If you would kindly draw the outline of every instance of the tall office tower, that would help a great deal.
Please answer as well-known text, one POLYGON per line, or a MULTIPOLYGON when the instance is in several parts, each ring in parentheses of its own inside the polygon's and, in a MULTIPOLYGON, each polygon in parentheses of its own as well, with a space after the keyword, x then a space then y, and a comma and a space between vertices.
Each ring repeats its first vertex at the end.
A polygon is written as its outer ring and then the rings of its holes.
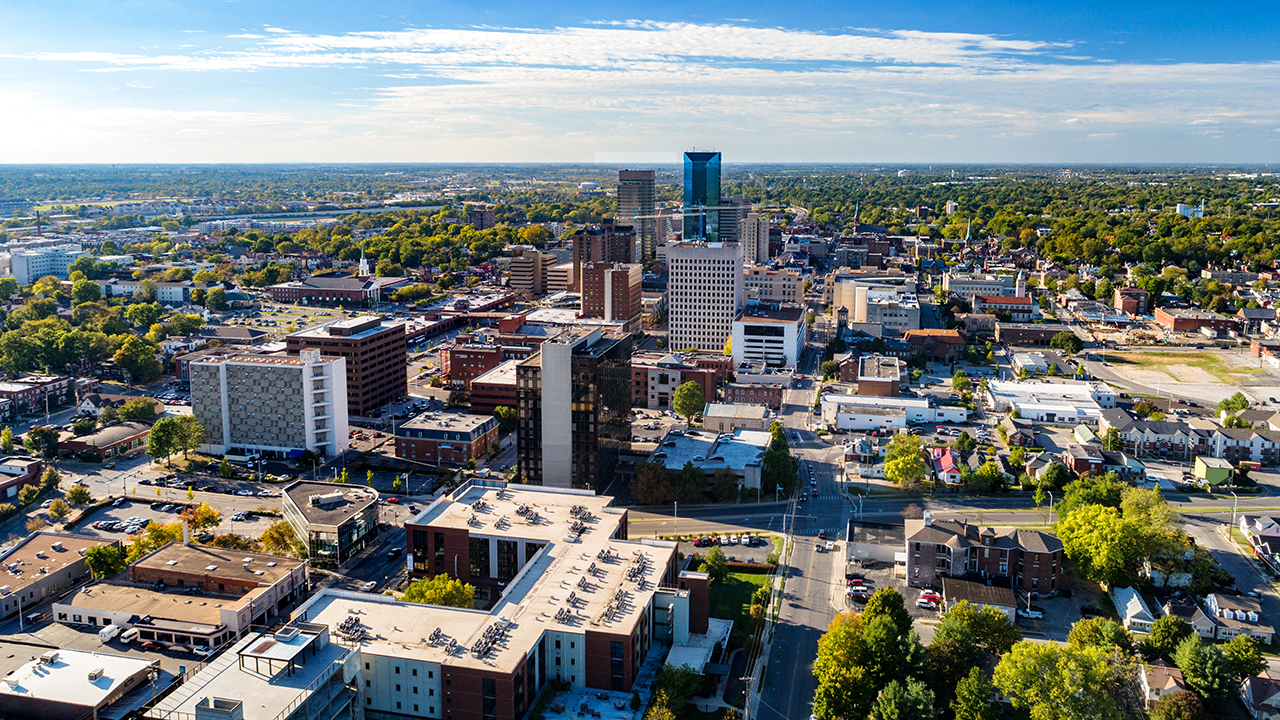
POLYGON ((632 257, 637 263, 654 259, 656 246, 659 241, 655 213, 655 173, 651 170, 619 170, 617 195, 618 211, 617 218, 619 223, 634 226, 641 251, 639 255, 632 257))
POLYGON ((747 215, 752 209, 752 204, 746 197, 736 196, 732 198, 722 198, 722 204, 720 212, 720 240, 724 242, 741 242, 741 227, 747 215))
POLYGON ((606 335, 599 329, 570 331, 542 344, 538 353, 517 364, 517 452, 521 483, 601 492, 614 478, 620 452, 629 448, 631 400, 631 335, 623 333, 606 335))
POLYGON ((267 453, 278 458, 307 449, 325 458, 345 451, 348 446, 346 360, 342 357, 323 359, 319 350, 301 350, 296 357, 269 355, 246 355, 211 358, 194 362, 190 366, 192 413, 207 430, 202 449, 222 456, 232 450, 267 453))
POLYGON ((346 359, 346 384, 348 415, 356 417, 370 417, 384 405, 407 395, 407 378, 405 322, 374 316, 357 316, 304 330, 286 337, 286 351, 292 355, 306 349, 318 348, 324 357, 342 357, 346 359))
POLYGON ((683 240, 703 240, 715 242, 720 240, 720 176, 721 156, 719 152, 685 152, 684 159, 683 214, 683 240))
POLYGON ((631 263, 636 234, 633 226, 607 220, 597 225, 593 225, 577 230, 572 237, 573 287, 578 289, 584 263, 594 262, 631 263))
POLYGON ((739 243, 743 246, 744 260, 748 265, 768 263, 769 257, 769 221, 755 212, 748 212, 740 222, 738 229, 739 243))
POLYGON ((734 318, 743 304, 744 292, 742 246, 735 244, 692 242, 683 242, 666 246, 669 269, 668 289, 669 321, 669 346, 673 351, 691 347, 701 350, 720 352, 731 335, 734 318))
POLYGON ((510 268, 509 286, 512 291, 528 298, 536 298, 546 293, 546 276, 549 269, 554 263, 555 257, 530 248, 521 251, 520 255, 513 257, 510 268))
POLYGON ((624 331, 635 332, 640 330, 642 315, 642 266, 638 264, 596 263, 587 263, 582 268, 580 283, 582 296, 580 318, 602 318, 607 321, 624 322, 624 331))

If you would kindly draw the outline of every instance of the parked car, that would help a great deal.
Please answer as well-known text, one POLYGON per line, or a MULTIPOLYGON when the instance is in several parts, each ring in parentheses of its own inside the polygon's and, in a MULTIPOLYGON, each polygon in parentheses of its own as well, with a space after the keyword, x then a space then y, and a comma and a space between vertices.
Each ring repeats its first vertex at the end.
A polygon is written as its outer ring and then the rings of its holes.
POLYGON ((377 584, 373 580, 365 583, 362 587, 363 591, 367 592, 371 592, 375 589, 377 584))
POLYGON ((164 648, 158 643, 154 641, 145 641, 139 644, 139 648, 143 650, 150 651, 158 651, 164 648))
POLYGON ((1040 619, 1044 616, 1042 611, 1031 609, 1018 609, 1016 614, 1020 617, 1034 619, 1040 619))

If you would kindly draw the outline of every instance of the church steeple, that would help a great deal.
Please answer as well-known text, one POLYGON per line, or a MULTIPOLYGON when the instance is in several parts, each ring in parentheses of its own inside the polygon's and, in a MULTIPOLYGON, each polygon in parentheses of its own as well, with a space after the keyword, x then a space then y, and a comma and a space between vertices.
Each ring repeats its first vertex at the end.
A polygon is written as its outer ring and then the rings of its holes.
POLYGON ((367 259, 366 259, 363 244, 361 250, 361 256, 359 265, 358 276, 361 277, 367 277, 371 275, 367 259))

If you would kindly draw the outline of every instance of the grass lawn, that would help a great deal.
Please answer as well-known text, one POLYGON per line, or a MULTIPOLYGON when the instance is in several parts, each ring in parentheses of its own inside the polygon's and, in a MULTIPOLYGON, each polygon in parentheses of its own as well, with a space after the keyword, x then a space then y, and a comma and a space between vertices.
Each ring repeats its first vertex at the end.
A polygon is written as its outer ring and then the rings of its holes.
POLYGON ((1241 367, 1228 367, 1222 359, 1215 355, 1208 353, 1182 352, 1171 353, 1167 352, 1151 352, 1149 353, 1120 353, 1108 354, 1108 360, 1114 363, 1130 364, 1163 371, 1173 379, 1179 380, 1165 368, 1170 365, 1181 365, 1201 369, 1224 383, 1233 383, 1241 376, 1257 375, 1264 372, 1261 368, 1241 367))
POLYGON ((712 583, 710 593, 710 613, 712 617, 734 621, 735 629, 749 629, 751 621, 749 612, 751 598, 754 592, 768 582, 771 576, 763 574, 731 573, 722 583, 712 583))

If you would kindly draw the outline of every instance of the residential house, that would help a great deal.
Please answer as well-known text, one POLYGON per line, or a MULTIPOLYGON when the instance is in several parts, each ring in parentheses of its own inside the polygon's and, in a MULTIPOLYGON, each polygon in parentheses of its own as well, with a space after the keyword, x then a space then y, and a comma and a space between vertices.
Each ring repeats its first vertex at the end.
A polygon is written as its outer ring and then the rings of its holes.
POLYGON ((936 586, 942 577, 966 577, 1006 580, 1019 591, 1049 594, 1057 592, 1063 564, 1063 549, 1061 541, 1055 536, 1037 531, 1008 528, 982 527, 961 521, 933 521, 930 513, 926 512, 922 520, 906 520, 905 545, 908 583, 913 586, 936 586))
POLYGON ((1182 673, 1178 668, 1170 666, 1162 660, 1157 659, 1149 663, 1141 663, 1141 671, 1138 675, 1143 698, 1143 707, 1149 709, 1162 698, 1174 692, 1187 689, 1182 673))
POLYGON ((1114 587, 1111 592, 1111 598, 1125 628, 1133 632, 1149 632, 1155 620, 1145 601, 1137 590, 1131 587, 1114 587))
POLYGON ((1245 334, 1255 334, 1260 332, 1264 323, 1268 323, 1276 320, 1276 311, 1272 308, 1242 308, 1236 312, 1236 316, 1239 320, 1245 334))
POLYGON ((936 480, 949 487, 956 487, 962 485, 961 463, 957 452, 952 448, 932 448, 930 452, 932 468, 936 480))
POLYGON ((1104 474, 1105 459, 1101 448, 1091 445, 1071 444, 1062 453, 1062 462, 1069 469, 1078 476, 1093 475, 1100 475, 1104 474))
POLYGON ((1264 644, 1270 643, 1274 633, 1274 628, 1268 624, 1262 613, 1260 600, 1244 596, 1233 596, 1213 593, 1206 596, 1204 603, 1206 610, 1220 623, 1215 637, 1220 640, 1228 640, 1239 635, 1249 635, 1264 644))
POLYGON ((1122 451, 1102 450, 1103 462, 1102 472, 1105 474, 1114 472, 1124 481, 1137 484, 1145 484, 1147 480, 1146 466, 1134 456, 1122 451))
POLYGON ((1242 682, 1240 689, 1240 698, 1250 714, 1256 720, 1280 720, 1280 683, 1269 674, 1264 672, 1264 674, 1246 679, 1242 682))
POLYGON ((1201 638, 1212 640, 1216 637, 1219 623, 1201 607, 1193 596, 1185 594, 1175 594, 1165 599, 1160 607, 1163 614, 1180 618, 1194 629, 1201 638))
POLYGON ((1000 423, 1000 427, 1004 429, 1006 444, 1010 447, 1030 447, 1035 445, 1035 426, 1032 421, 1019 418, 1005 417, 1000 423))

